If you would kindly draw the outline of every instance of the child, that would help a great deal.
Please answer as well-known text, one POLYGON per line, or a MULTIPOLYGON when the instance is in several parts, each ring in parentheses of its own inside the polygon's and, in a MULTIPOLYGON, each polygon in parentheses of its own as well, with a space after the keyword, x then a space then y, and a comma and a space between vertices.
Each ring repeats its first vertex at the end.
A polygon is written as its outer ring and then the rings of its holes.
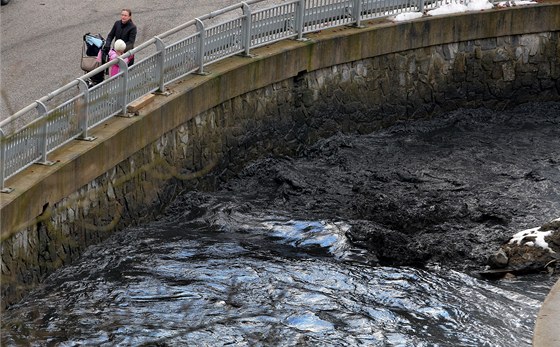
MULTIPOLYGON (((120 39, 115 42, 114 47, 114 48, 109 51, 109 60, 111 60, 115 59, 123 54, 126 48, 126 43, 122 40, 120 39)), ((117 74, 118 74, 120 69, 118 64, 116 64, 112 66, 111 65, 109 73, 111 77, 117 74)), ((124 60, 127 64, 130 58, 126 58, 124 60)))

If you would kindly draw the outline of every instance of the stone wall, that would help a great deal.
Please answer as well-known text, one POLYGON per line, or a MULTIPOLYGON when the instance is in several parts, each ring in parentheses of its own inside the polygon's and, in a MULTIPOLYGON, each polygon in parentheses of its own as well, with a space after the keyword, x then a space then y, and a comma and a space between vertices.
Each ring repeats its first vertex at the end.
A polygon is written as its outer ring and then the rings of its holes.
POLYGON ((88 245, 97 243, 126 226, 145 223, 151 220, 178 194, 189 189, 211 189, 237 172, 248 162, 263 155, 295 154, 302 146, 338 132, 368 133, 397 122, 422 117, 434 117, 442 112, 460 107, 483 107, 501 109, 530 100, 558 100, 560 93, 560 50, 559 31, 533 34, 491 38, 431 46, 377 56, 303 73, 235 97, 200 113, 167 133, 70 195, 52 205, 45 204, 41 215, 2 240, 2 308, 20 299, 28 290, 46 278, 50 272, 81 257, 88 245))

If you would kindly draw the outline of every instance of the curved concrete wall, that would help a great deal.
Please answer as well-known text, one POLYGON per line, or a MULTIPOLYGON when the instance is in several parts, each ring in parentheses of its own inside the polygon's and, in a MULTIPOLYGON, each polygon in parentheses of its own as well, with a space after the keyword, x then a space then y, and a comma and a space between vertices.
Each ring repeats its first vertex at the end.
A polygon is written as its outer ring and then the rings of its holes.
POLYGON ((234 57, 209 66, 210 75, 189 77, 171 87, 169 96, 159 95, 135 117, 111 119, 90 133, 98 139, 92 142, 76 141, 52 153, 55 166, 33 166, 7 181, 15 192, 1 195, 2 308, 14 302, 55 269, 78 258, 85 248, 124 226, 149 220, 180 191, 186 189, 210 189, 251 160, 265 153, 293 153, 301 146, 339 131, 366 133, 400 120, 436 115, 442 111, 459 107, 503 107, 528 100, 558 100, 560 92, 560 4, 538 5, 422 19, 407 23, 371 22, 364 28, 338 28, 311 35, 303 42, 289 40, 255 50, 255 57, 234 57))
POLYGON ((557 329, 560 325, 560 280, 558 280, 545 299, 539 312, 535 326, 533 337, 533 347, 556 347, 560 346, 560 334, 557 329))

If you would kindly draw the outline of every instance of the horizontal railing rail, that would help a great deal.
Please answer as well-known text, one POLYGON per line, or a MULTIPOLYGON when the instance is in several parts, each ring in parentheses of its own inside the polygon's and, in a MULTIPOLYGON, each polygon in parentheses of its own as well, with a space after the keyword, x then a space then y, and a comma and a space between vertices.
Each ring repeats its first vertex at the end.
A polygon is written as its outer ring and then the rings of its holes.
MULTIPOLYGON (((187 22, 141 44, 117 59, 110 61, 34 102, 0 123, 0 188, 2 192, 10 192, 11 188, 5 187, 6 180, 34 164, 52 165, 47 156, 56 149, 73 140, 95 140, 87 134, 94 127, 116 115, 126 115, 128 105, 135 100, 153 92, 164 92, 167 85, 193 73, 202 74, 207 65, 238 54, 249 56, 251 49, 289 38, 303 39, 304 34, 344 25, 360 25, 361 21, 379 17, 389 16, 404 12, 414 12, 443 5, 444 0, 291 0, 262 9, 251 6, 267 0, 251 0, 227 7, 187 22), (114 65, 120 65, 119 73, 90 88, 86 82, 92 77, 107 70, 114 65), (170 43, 165 43, 166 39, 173 37, 185 29, 195 32, 170 43), (228 14, 228 19, 208 27, 204 21, 228 14), (129 67, 124 59, 132 55, 143 55, 147 55, 129 67), (19 126, 18 121, 32 119, 27 125, 19 126), (155 49, 155 53, 146 53, 155 49)), ((460 0, 464 5, 471 0, 460 0)))

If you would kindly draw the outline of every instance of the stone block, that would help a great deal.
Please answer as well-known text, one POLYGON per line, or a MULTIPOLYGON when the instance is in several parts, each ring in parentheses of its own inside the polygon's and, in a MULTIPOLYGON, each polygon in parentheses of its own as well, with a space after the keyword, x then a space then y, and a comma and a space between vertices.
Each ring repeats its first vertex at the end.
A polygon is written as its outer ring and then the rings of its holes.
POLYGON ((130 113, 137 113, 140 109, 144 107, 150 103, 155 99, 155 95, 153 94, 148 94, 134 101, 128 105, 127 110, 130 113))

